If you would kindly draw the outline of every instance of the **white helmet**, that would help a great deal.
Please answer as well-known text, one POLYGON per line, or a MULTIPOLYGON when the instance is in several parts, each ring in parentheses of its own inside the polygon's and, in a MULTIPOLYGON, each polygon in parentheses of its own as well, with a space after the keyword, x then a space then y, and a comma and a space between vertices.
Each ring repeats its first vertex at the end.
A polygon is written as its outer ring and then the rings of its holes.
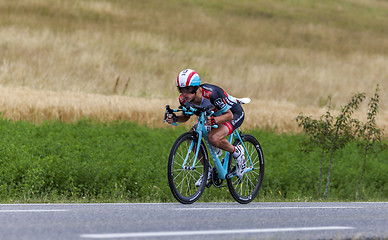
POLYGON ((190 69, 185 69, 179 73, 176 84, 178 88, 190 87, 191 86, 197 87, 200 86, 201 82, 201 80, 199 76, 194 70, 190 69))

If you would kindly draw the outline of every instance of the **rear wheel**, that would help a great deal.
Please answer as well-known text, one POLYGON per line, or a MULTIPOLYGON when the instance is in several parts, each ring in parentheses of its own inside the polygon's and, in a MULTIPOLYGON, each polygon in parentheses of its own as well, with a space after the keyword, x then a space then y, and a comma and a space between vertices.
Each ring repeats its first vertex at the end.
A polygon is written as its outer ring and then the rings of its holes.
POLYGON ((180 202, 184 204, 190 204, 195 202, 202 194, 206 185, 209 166, 207 152, 204 144, 202 141, 199 151, 198 158, 195 160, 195 146, 189 154, 189 149, 192 142, 196 143, 198 140, 195 133, 188 132, 181 135, 175 142, 170 152, 168 163, 168 180, 171 191, 175 198, 180 202), (202 177, 202 182, 199 187, 195 187, 195 183, 202 177), (184 166, 184 162, 187 155, 188 158, 184 166))
MULTIPOLYGON (((246 149, 245 150, 245 158, 247 170, 241 179, 236 176, 227 179, 228 188, 231 194, 236 201, 242 204, 246 204, 252 201, 257 195, 261 187, 263 181, 264 173, 264 158, 262 149, 257 139, 250 135, 245 134, 241 136, 246 149)), ((235 168, 235 163, 234 158, 230 156, 228 167, 229 171, 235 168)), ((234 143, 235 147, 236 146, 241 143, 238 139, 234 143)))

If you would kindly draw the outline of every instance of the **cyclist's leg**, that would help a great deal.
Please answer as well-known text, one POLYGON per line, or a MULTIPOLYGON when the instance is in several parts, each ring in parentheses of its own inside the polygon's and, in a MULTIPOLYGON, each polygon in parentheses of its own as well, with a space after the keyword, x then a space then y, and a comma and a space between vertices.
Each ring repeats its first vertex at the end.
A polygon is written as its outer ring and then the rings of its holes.
POLYGON ((208 136, 209 142, 212 141, 211 143, 216 146, 224 150, 229 151, 235 160, 236 168, 236 174, 240 179, 245 172, 246 167, 245 156, 245 151, 242 145, 237 145, 235 146, 228 142, 228 140, 224 137, 230 134, 235 130, 239 128, 244 120, 244 112, 240 105, 237 105, 233 110, 233 121, 222 124, 219 124, 219 128, 212 130, 208 136))
POLYGON ((233 120, 229 122, 221 124, 219 124, 218 128, 212 128, 212 129, 208 135, 208 139, 211 144, 222 149, 231 153, 235 152, 235 147, 231 144, 228 141, 225 137, 231 134, 235 130, 239 128, 242 124, 244 120, 245 115, 243 110, 240 104, 236 104, 231 108, 233 115, 233 120))
POLYGON ((230 134, 230 130, 227 126, 226 124, 219 124, 218 128, 212 128, 212 129, 208 134, 208 140, 210 144, 221 149, 229 152, 233 152, 234 150, 234 146, 230 143, 228 141, 225 137, 230 134))

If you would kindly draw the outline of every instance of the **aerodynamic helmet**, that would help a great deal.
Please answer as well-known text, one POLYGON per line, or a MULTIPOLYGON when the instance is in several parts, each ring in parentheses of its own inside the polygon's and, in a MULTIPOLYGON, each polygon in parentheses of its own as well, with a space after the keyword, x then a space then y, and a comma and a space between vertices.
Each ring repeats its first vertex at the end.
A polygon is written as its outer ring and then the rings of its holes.
POLYGON ((185 69, 179 73, 176 84, 178 88, 191 87, 196 87, 200 86, 201 82, 201 80, 199 76, 194 70, 190 69, 185 69))

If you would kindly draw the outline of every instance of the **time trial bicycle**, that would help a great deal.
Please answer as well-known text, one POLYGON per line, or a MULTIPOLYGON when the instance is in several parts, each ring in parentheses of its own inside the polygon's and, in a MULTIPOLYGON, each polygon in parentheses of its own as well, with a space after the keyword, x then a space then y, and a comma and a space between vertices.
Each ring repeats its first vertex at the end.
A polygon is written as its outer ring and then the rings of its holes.
MULTIPOLYGON (((233 158, 229 152, 219 153, 216 148, 209 143, 207 138, 209 126, 206 125, 206 119, 215 113, 211 110, 189 104, 185 104, 177 109, 171 109, 169 105, 166 106, 165 120, 168 114, 172 114, 176 126, 176 112, 182 112, 186 115, 195 115, 199 117, 193 131, 186 132, 178 137, 173 145, 169 155, 168 164, 168 182, 173 196, 180 202, 184 204, 191 204, 198 200, 204 191, 205 187, 209 187, 213 185, 216 187, 221 187, 224 180, 226 180, 230 193, 235 200, 242 204, 250 203, 258 194, 262 184, 264 175, 264 155, 260 144, 254 136, 248 134, 244 134, 238 129, 234 130, 232 134, 228 136, 228 141, 235 146, 242 145, 245 152, 246 169, 244 175, 239 179, 236 174, 236 165, 233 158), (213 161, 213 166, 210 179, 208 179, 208 173, 210 164, 207 148, 213 161), (195 184, 202 176, 200 187, 195 184)), ((250 102, 248 97, 243 99, 238 99, 241 103, 250 102)))

